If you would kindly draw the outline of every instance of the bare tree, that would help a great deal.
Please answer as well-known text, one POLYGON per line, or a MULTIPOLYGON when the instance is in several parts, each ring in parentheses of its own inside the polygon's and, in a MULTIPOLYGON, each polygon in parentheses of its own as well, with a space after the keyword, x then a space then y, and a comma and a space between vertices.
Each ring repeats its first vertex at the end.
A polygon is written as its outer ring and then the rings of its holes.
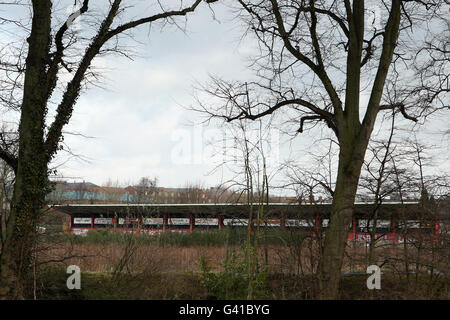
POLYGON ((135 194, 135 198, 132 199, 136 201, 136 202, 141 203, 151 201, 153 195, 156 190, 157 184, 157 178, 142 177, 134 188, 136 193, 135 194))
POLYGON ((4 163, 4 161, 0 161, 0 235, 1 245, 3 248, 4 236, 5 236, 3 232, 7 223, 9 216, 10 207, 10 203, 12 196, 12 186, 14 178, 13 172, 9 166, 4 163))
POLYGON ((63 137, 63 129, 70 120, 74 107, 83 87, 96 79, 92 77, 92 61, 99 55, 110 53, 125 53, 119 44, 125 35, 130 35, 130 31, 140 26, 159 23, 163 26, 167 24, 176 24, 179 18, 193 12, 203 0, 192 0, 187 4, 183 1, 172 1, 165 4, 156 0, 152 9, 155 13, 147 13, 149 9, 142 9, 136 19, 128 20, 127 15, 131 8, 130 3, 124 4, 122 0, 104 1, 104 12, 96 12, 90 15, 92 2, 85 0, 81 1, 81 6, 65 17, 58 16, 58 10, 54 10, 55 0, 31 1, 31 24, 20 30, 25 34, 23 52, 25 59, 13 64, 9 69, 23 74, 23 81, 17 92, 20 97, 9 100, 12 107, 18 106, 20 111, 18 155, 5 148, 0 148, 0 157, 15 170, 15 180, 11 211, 5 231, 5 240, 0 259, 0 297, 23 297, 26 292, 26 281, 29 271, 34 230, 37 218, 45 200, 45 195, 49 192, 48 173, 48 165, 60 148, 63 137), (78 33, 73 30, 73 22, 81 17, 86 18, 86 29, 78 33), (54 118, 47 127, 46 123, 50 102, 57 105, 54 118), (64 74, 69 80, 64 82, 64 74))
POLYGON ((391 127, 389 135, 386 141, 373 141, 369 146, 367 155, 363 167, 364 172, 361 177, 360 182, 360 189, 365 189, 374 205, 373 211, 366 221, 366 229, 370 236, 369 246, 368 265, 372 265, 374 262, 375 248, 377 243, 382 237, 377 236, 377 231, 380 207, 385 199, 396 189, 386 183, 393 172, 389 167, 396 145, 392 146, 395 127, 395 113, 392 114, 391 127))
POLYGON ((446 232, 439 231, 446 223, 446 216, 442 215, 448 193, 447 172, 442 172, 431 174, 434 159, 430 154, 431 147, 421 143, 416 139, 409 138, 395 142, 388 140, 384 142, 373 143, 369 149, 369 154, 361 181, 361 189, 366 189, 366 194, 371 196, 374 206, 372 214, 367 221, 366 227, 370 235, 368 261, 398 272, 401 277, 405 276, 408 285, 413 284, 414 290, 418 289, 423 290, 418 283, 418 278, 429 279, 427 285, 431 295, 437 280, 442 274, 441 270, 448 269, 448 245, 446 232), (382 246, 391 247, 394 254, 386 255, 386 250, 380 260, 375 258, 376 244, 380 238, 376 235, 378 212, 380 205, 388 198, 402 202, 414 200, 419 202, 419 212, 409 212, 401 210, 395 215, 395 224, 391 226, 391 231, 399 236, 396 240, 401 241, 401 252, 395 242, 391 244, 387 243, 382 246), (424 276, 428 271, 429 277, 424 276))
POLYGON ((201 182, 190 182, 186 183, 184 188, 180 188, 179 196, 178 199, 179 203, 206 203, 208 200, 208 195, 204 186, 201 182))
MULTIPOLYGON (((288 128, 293 125, 298 133, 321 122, 326 124, 336 136, 339 144, 339 160, 330 224, 326 234, 324 252, 320 266, 321 297, 325 299, 338 299, 341 270, 347 238, 346 234, 351 220, 356 192, 366 150, 378 114, 385 110, 392 110, 417 123, 417 116, 435 110, 438 97, 444 100, 448 93, 444 89, 436 96, 424 99, 417 92, 417 87, 423 87, 415 77, 413 66, 428 60, 430 56, 424 55, 416 59, 418 52, 425 47, 425 37, 416 36, 415 31, 425 30, 434 35, 448 32, 448 24, 442 24, 449 7, 448 1, 409 1, 395 0, 389 3, 382 1, 289 1, 285 0, 253 1, 239 0, 236 9, 237 15, 248 28, 246 33, 254 35, 259 46, 259 55, 254 58, 252 65, 256 70, 259 80, 243 83, 215 78, 201 90, 208 95, 208 104, 199 99, 196 109, 209 117, 220 118, 227 122, 245 119, 255 120, 266 116, 278 114, 287 119, 285 124, 288 128), (369 97, 367 105, 361 103, 362 93, 369 97), (369 14, 373 19, 365 19, 369 14), (370 13, 377 12, 375 17, 370 13)), ((448 69, 448 60, 443 60, 441 71, 448 69)))
MULTIPOLYGON (((275 146, 270 146, 270 124, 266 124, 261 119, 254 127, 243 121, 236 121, 232 127, 227 129, 229 142, 232 142, 225 151, 225 157, 219 166, 226 166, 233 171, 234 177, 225 183, 239 195, 236 200, 247 204, 248 208, 248 214, 245 218, 248 222, 247 238, 245 245, 245 255, 246 269, 248 277, 247 299, 251 300, 254 296, 254 290, 256 275, 260 272, 259 251, 259 239, 262 235, 262 228, 266 231, 264 223, 265 219, 264 214, 264 207, 269 201, 270 180, 277 171, 278 167, 269 168, 267 152, 269 153, 268 149, 275 146)), ((264 249, 266 260, 266 266, 268 263, 268 249, 264 245, 264 249)))

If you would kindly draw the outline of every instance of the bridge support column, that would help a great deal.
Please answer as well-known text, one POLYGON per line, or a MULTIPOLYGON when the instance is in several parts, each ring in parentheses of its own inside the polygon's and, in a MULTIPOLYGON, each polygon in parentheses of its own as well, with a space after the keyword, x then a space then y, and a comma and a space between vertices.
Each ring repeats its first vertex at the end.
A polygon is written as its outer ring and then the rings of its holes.
POLYGON ((192 233, 194 229, 195 218, 194 218, 193 214, 190 214, 190 227, 189 232, 191 232, 192 233))
POLYGON ((223 217, 220 215, 218 215, 218 227, 220 231, 223 227, 223 217))
POLYGON ((167 215, 165 214, 163 214, 163 232, 167 231, 167 215))
POLYGON ((391 233, 392 231, 393 239, 394 243, 398 243, 397 234, 396 217, 394 213, 391 218, 391 233))

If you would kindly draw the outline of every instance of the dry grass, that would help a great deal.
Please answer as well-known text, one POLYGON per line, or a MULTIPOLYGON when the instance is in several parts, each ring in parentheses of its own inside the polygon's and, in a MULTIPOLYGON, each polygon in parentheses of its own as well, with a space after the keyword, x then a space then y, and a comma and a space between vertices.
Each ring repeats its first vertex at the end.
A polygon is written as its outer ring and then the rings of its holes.
MULTIPOLYGON (((183 272, 198 271, 198 262, 202 256, 211 260, 216 267, 219 262, 225 258, 225 247, 204 247, 200 246, 190 247, 162 247, 154 245, 147 245, 143 244, 138 246, 130 260, 129 268, 137 272, 152 269, 156 272, 183 272)), ((83 244, 74 244, 72 248, 68 243, 66 247, 52 248, 46 254, 50 256, 58 257, 64 254, 71 248, 71 254, 78 257, 71 258, 64 261, 66 265, 74 264, 79 266, 81 270, 93 272, 106 272, 111 271, 117 265, 124 254, 126 249, 125 245, 115 243, 103 245, 99 244, 81 243, 83 244)))
MULTIPOLYGON (((220 270, 220 263, 226 258, 226 247, 200 246, 181 247, 177 246, 162 247, 154 244, 141 243, 130 246, 118 243, 80 243, 76 244, 66 243, 46 250, 45 260, 52 257, 56 260, 69 253, 73 256, 61 262, 46 263, 46 267, 74 265, 78 265, 88 279, 89 284, 80 296, 68 298, 85 299, 123 298, 150 299, 206 299, 209 295, 200 284, 201 276, 199 263, 201 259, 208 259, 216 270, 220 270), (114 271, 123 262, 124 267, 116 278, 114 271), (124 262, 127 252, 132 252, 128 259, 124 262)), ((382 288, 390 288, 376 293, 368 291, 365 286, 367 261, 367 248, 362 245, 348 246, 343 272, 362 272, 361 276, 343 278, 342 299, 427 299, 431 298, 448 299, 448 269, 444 270, 444 277, 433 277, 425 272, 419 278, 415 275, 407 279, 404 275, 403 245, 377 247, 377 263, 387 261, 383 269, 382 288)), ((316 247, 306 244, 302 246, 293 245, 289 246, 272 245, 259 247, 259 261, 268 270, 267 286, 269 291, 267 299, 307 299, 314 298, 317 292, 314 282, 313 272, 317 266, 318 251, 316 247)), ((68 299, 65 287, 65 277, 64 268, 60 268, 62 274, 57 286, 62 287, 55 291, 45 289, 43 297, 68 299)), ((415 269, 416 256, 410 247, 411 270, 415 269)), ((425 254, 421 259, 425 262, 433 258, 425 254)), ((238 246, 233 250, 242 250, 238 246)))
MULTIPOLYGON (((151 270, 155 272, 199 272, 199 262, 202 257, 208 259, 214 267, 219 268, 219 263, 226 258, 226 247, 199 246, 181 247, 171 246, 165 247, 149 244, 137 244, 134 248, 134 252, 128 263, 129 272, 141 272, 147 270, 151 270)), ((101 244, 89 243, 71 244, 66 244, 46 250, 45 259, 49 260, 64 256, 75 256, 64 261, 65 265, 76 264, 84 271, 99 272, 107 272, 113 270, 127 250, 126 245, 115 243, 101 244)), ((280 273, 300 275, 313 273, 317 267, 318 259, 318 248, 307 246, 285 246, 273 245, 259 248, 259 262, 267 268, 269 273, 276 274, 280 273)), ((401 270, 404 266, 404 249, 402 245, 398 244, 377 248, 375 257, 377 264, 384 264, 394 270, 401 270)), ((364 271, 367 266, 368 261, 367 257, 368 249, 362 245, 355 245, 347 248, 343 269, 344 272, 364 271)), ((408 256, 411 266, 417 262, 417 254, 411 247, 408 256)), ((429 253, 423 253, 421 265, 428 265, 433 263, 429 253)), ((237 246, 233 250, 240 250, 237 246)), ((440 269, 446 269, 443 265, 440 269)))

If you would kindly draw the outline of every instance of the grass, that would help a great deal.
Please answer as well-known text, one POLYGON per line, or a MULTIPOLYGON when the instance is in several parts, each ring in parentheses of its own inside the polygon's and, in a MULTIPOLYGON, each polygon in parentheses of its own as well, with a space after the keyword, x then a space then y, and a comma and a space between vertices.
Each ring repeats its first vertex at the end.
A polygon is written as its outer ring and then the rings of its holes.
POLYGON ((81 273, 81 290, 69 290, 66 286, 66 282, 68 275, 63 268, 50 267, 41 271, 37 282, 38 286, 37 294, 39 299, 52 300, 110 300, 165 299, 169 300, 174 299, 204 299, 208 296, 206 290, 198 285, 199 279, 198 275, 191 273, 167 273, 128 275, 124 275, 119 279, 115 279, 111 273, 85 272, 81 273))
MULTIPOLYGON (((66 286, 66 280, 68 276, 63 268, 52 267, 43 269, 39 274, 37 295, 39 299, 56 300, 125 300, 132 299, 165 300, 179 299, 194 300, 216 299, 201 283, 202 279, 201 273, 165 273, 125 275, 119 280, 114 280, 110 273, 81 272, 81 290, 69 290, 66 286)), ((415 299, 450 299, 448 283, 442 277, 435 285, 434 291, 430 296, 426 277, 422 277, 417 286, 408 284, 405 277, 400 279, 394 275, 384 275, 381 290, 367 290, 366 285, 366 276, 343 277, 341 284, 341 299, 363 300, 380 299, 385 300, 390 299, 394 300, 415 299)), ((314 284, 313 276, 291 276, 269 275, 265 281, 264 294, 257 297, 258 299, 295 300, 313 299, 317 298, 317 289, 314 284)))
MULTIPOLYGON (((60 234, 52 236, 48 241, 66 241, 78 244, 85 243, 97 244, 116 243, 124 243, 131 236, 136 238, 135 241, 141 244, 147 244, 156 245, 164 247, 169 246, 187 247, 194 246, 213 246, 238 245, 245 241, 247 236, 247 230, 244 228, 240 229, 234 228, 225 228, 221 230, 210 232, 195 231, 191 233, 185 232, 166 232, 155 235, 135 235, 119 232, 113 232, 106 229, 95 230, 88 232, 85 236, 81 236, 69 234, 60 234)), ((260 245, 280 245, 298 238, 302 239, 307 236, 302 232, 286 232, 270 229, 266 232, 261 232, 259 239, 260 245)))
MULTIPOLYGON (((246 229, 227 229, 214 232, 195 232, 191 233, 169 232, 153 236, 109 232, 105 230, 91 232, 85 237, 62 234, 49 238, 41 243, 47 249, 41 251, 40 258, 42 262, 50 260, 60 262, 45 263, 38 273, 37 290, 39 299, 207 299, 213 297, 219 298, 224 295, 214 288, 215 283, 228 283, 223 262, 230 252, 242 250, 242 245, 246 239, 246 229), (79 266, 82 272, 82 289, 69 291, 66 287, 67 275, 64 268, 72 264, 79 266), (205 273, 202 273, 201 261, 210 261, 211 271, 209 285, 205 285, 205 273), (120 272, 116 271, 118 265, 122 265, 120 272)), ((347 247, 347 253, 342 272, 362 273, 362 275, 346 276, 342 277, 342 286, 341 299, 450 299, 448 269, 445 260, 441 262, 443 274, 433 278, 424 271, 407 279, 402 273, 402 246, 385 246, 377 249, 378 261, 387 261, 386 257, 392 259, 383 267, 381 290, 368 290, 366 286, 367 248, 361 245, 354 245, 347 247)), ((317 264, 318 249, 303 233, 287 232, 281 233, 276 230, 268 230, 265 236, 260 238, 258 255, 261 266, 268 271, 261 286, 259 299, 316 299, 318 290, 313 274, 317 264)))

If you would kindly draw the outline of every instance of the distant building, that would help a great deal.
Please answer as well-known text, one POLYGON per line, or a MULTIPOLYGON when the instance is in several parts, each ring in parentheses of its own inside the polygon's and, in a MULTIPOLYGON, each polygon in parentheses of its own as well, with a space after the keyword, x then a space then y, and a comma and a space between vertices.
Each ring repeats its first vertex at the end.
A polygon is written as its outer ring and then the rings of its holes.
MULTIPOLYGON (((69 182, 62 181, 56 182, 53 191, 48 195, 47 200, 54 204, 73 203, 89 204, 98 203, 144 203, 167 204, 177 204, 182 203, 186 204, 231 203, 243 203, 247 202, 247 198, 245 194, 227 189, 218 187, 202 188, 193 186, 180 188, 152 187, 140 185, 128 186, 124 188, 116 187, 104 187, 96 185, 90 182, 69 182)), ((274 196, 270 196, 269 203, 298 203, 297 197, 274 196)), ((255 194, 254 199, 258 199, 259 195, 255 194)))

